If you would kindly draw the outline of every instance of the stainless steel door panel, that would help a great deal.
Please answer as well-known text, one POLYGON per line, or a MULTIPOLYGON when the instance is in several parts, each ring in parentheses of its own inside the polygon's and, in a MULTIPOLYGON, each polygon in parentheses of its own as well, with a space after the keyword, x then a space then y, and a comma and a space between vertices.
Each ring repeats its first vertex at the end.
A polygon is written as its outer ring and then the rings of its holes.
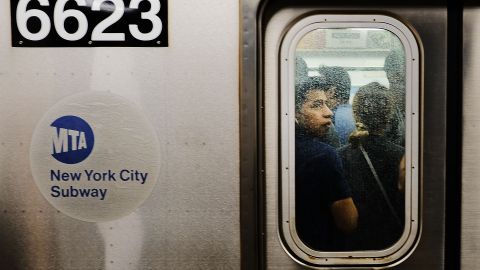
POLYGON ((240 269, 239 194, 239 107, 238 103, 239 43, 239 2, 231 0, 195 1, 175 0, 169 2, 169 22, 170 46, 166 48, 11 48, 10 1, 1 1, 0 6, 0 218, 1 234, 0 265, 6 269, 240 269), (44 113, 54 104, 64 97, 82 91, 109 91, 125 97, 140 106, 156 129, 161 144, 161 174, 152 194, 142 206, 129 216, 115 221, 103 223, 91 223, 75 220, 55 210, 41 195, 32 179, 29 163, 29 148, 33 129, 44 113))
MULTIPOLYGON (((422 131, 424 135, 423 146, 423 200, 422 235, 418 246, 410 257, 393 269, 443 269, 444 237, 445 148, 446 86, 446 38, 447 14, 445 9, 437 8, 390 8, 386 9, 376 8, 374 12, 368 10, 369 14, 387 12, 410 23, 422 39, 424 50, 424 93, 423 108, 424 114, 422 131)), ((296 8, 288 7, 279 9, 268 21, 264 35, 264 76, 265 112, 266 192, 266 263, 268 269, 302 269, 284 251, 278 235, 278 159, 279 155, 278 142, 278 88, 278 50, 282 35, 290 23, 299 16, 307 12, 326 10, 340 13, 345 7, 339 9, 318 7, 312 8, 296 8)), ((269 8, 275 10, 274 6, 268 5, 264 14, 268 14, 269 8)), ((296 5, 293 0, 289 6, 296 5)), ((358 13, 359 8, 350 8, 357 11, 358 13)))
POLYGON ((461 222, 462 226, 461 239, 461 265, 462 269, 477 269, 480 262, 480 252, 478 245, 480 242, 480 182, 479 183, 480 170, 478 163, 480 156, 480 125, 480 112, 479 108, 480 100, 480 93, 479 88, 480 80, 479 76, 480 68, 480 9, 475 7, 471 7, 464 10, 463 47, 463 133, 462 160, 462 218, 461 222))

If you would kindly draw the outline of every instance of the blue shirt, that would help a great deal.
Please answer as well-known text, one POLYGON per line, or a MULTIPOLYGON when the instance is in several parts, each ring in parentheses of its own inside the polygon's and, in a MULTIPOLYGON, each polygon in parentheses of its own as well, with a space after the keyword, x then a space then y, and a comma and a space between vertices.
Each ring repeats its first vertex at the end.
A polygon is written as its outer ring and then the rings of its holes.
POLYGON ((341 145, 346 145, 348 142, 348 138, 351 133, 356 129, 355 122, 353 115, 352 105, 348 104, 342 104, 337 106, 334 113, 334 118, 333 120, 341 145))
POLYGON ((344 240, 342 235, 336 228, 331 210, 331 205, 336 201, 351 197, 351 190, 344 176, 341 161, 335 149, 324 143, 317 137, 304 134, 298 128, 296 131, 295 150, 295 161, 296 167, 295 171, 296 197, 295 203, 296 215, 296 229, 301 240, 308 246, 316 250, 329 251, 342 250, 344 245, 344 240))

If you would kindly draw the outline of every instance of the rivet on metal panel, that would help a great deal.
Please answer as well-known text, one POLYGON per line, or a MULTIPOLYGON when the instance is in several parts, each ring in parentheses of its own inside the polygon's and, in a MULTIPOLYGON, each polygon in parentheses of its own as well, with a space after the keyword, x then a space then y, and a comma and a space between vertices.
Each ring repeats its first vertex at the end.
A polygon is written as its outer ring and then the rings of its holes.
POLYGON ((23 41, 19 41, 19 44, 22 45, 23 43, 23 41))
POLYGON ((92 45, 93 42, 92 41, 88 41, 88 44, 91 45, 92 45))

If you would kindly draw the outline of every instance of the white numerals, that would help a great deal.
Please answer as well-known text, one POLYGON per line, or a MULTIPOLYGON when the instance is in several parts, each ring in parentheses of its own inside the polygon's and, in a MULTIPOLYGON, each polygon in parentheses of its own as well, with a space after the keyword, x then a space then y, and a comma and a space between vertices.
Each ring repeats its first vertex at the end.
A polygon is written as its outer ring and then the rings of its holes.
POLYGON ((100 11, 101 4, 106 1, 113 2, 115 8, 113 13, 108 17, 97 25, 94 29, 92 33, 92 40, 97 41, 125 41, 125 33, 103 33, 106 29, 121 19, 124 13, 125 6, 123 0, 94 0, 92 6, 92 10, 96 11, 100 11))
MULTIPOLYGON (((163 26, 160 18, 156 15, 160 10, 161 7, 159 2, 154 0, 146 0, 150 3, 151 7, 150 11, 142 13, 141 16, 142 19, 150 20, 152 24, 152 30, 147 33, 143 33, 139 31, 138 25, 129 25, 130 32, 136 39, 144 41, 148 41, 156 39, 160 35, 162 31, 163 26)), ((140 2, 145 0, 133 0, 130 3, 130 8, 138 9, 140 2)))
MULTIPOLYGON (((24 37, 29 40, 36 41, 41 40, 48 36, 51 28, 51 23, 47 14, 40 10, 35 9, 27 10, 27 5, 32 0, 20 0, 17 7, 16 16, 17 24, 20 34, 24 37), (33 33, 28 29, 27 24, 28 20, 34 17, 38 18, 40 21, 40 29, 37 33, 33 33)), ((41 6, 49 6, 49 0, 38 0, 41 6)))
MULTIPOLYGON (((87 0, 81 0, 42 0, 19 0, 16 11, 16 22, 18 30, 23 37, 31 41, 39 41, 44 39, 50 34, 51 28, 51 19, 45 11, 33 8, 27 10, 27 6, 32 2, 37 2, 43 7, 50 7, 50 1, 55 2, 53 10, 53 22, 56 32, 61 39, 68 41, 77 41, 83 39, 89 31, 89 23, 88 16, 79 10, 74 8, 65 9, 68 2, 74 1, 78 7, 87 7, 87 0), (28 21, 33 18, 39 19, 39 30, 35 32, 31 31, 28 26, 28 21), (76 19, 78 27, 75 31, 66 28, 65 23, 67 19, 76 19)), ((111 14, 94 27, 91 33, 91 41, 126 41, 125 32, 116 33, 108 32, 108 28, 120 21, 125 13, 125 5, 123 0, 93 0, 91 3, 91 10, 96 12, 102 10, 104 3, 107 3, 111 9, 111 14)), ((161 19, 158 14, 161 8, 160 0, 131 0, 129 7, 131 9, 138 9, 141 1, 148 1, 150 5, 150 10, 141 13, 141 20, 147 20, 152 24, 150 32, 141 32, 137 24, 128 24, 128 30, 133 37, 140 41, 151 41, 159 37, 163 29, 163 24, 161 19)))
MULTIPOLYGON (((54 11, 54 22, 55 28, 60 37, 66 40, 71 41, 76 41, 82 39, 86 34, 88 30, 88 21, 85 15, 81 12, 73 9, 65 10, 65 5, 70 0, 58 0, 55 6, 54 11), (65 20, 70 17, 75 18, 78 23, 78 28, 76 32, 72 33, 67 32, 65 28, 65 20)), ((86 6, 85 0, 76 0, 77 6, 86 6)))

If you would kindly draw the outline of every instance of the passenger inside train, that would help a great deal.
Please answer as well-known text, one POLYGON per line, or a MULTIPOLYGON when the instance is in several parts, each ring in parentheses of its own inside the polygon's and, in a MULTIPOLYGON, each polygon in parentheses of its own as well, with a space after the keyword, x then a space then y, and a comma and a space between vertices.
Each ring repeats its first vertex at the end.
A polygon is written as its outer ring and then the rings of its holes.
POLYGON ((347 144, 349 134, 355 130, 355 122, 353 118, 351 103, 349 103, 351 87, 351 82, 350 77, 347 72, 343 67, 337 66, 330 67, 328 66, 320 66, 319 71, 320 77, 324 79, 329 88, 333 90, 329 98, 332 109, 334 113, 333 120, 334 127, 339 138, 339 146, 347 144))
POLYGON ((297 47, 296 60, 295 102, 296 106, 295 151, 295 204, 296 218, 295 223, 299 238, 310 248, 321 251, 358 251, 383 250, 395 244, 403 233, 405 222, 405 98, 405 57, 401 42, 389 31, 378 29, 317 29, 304 36, 297 47))
POLYGON ((359 223, 355 232, 351 234, 348 241, 348 250, 381 250, 393 245, 400 237, 403 231, 404 221, 404 195, 399 189, 398 179, 400 162, 405 152, 404 148, 388 140, 385 133, 393 112, 393 103, 388 94, 388 89, 378 83, 374 82, 360 88, 353 100, 353 113, 358 129, 350 135, 350 143, 338 150, 344 167, 344 173, 351 187, 354 201, 359 210, 359 223))
POLYGON ((304 242, 312 248, 320 250, 339 250, 345 247, 345 233, 351 232, 356 228, 358 215, 357 210, 352 200, 352 193, 349 185, 345 179, 340 159, 335 148, 325 143, 324 139, 332 124, 331 118, 333 114, 327 104, 327 85, 317 77, 305 81, 296 93, 297 104, 296 109, 296 149, 295 153, 296 163, 296 221, 297 232, 304 242))

